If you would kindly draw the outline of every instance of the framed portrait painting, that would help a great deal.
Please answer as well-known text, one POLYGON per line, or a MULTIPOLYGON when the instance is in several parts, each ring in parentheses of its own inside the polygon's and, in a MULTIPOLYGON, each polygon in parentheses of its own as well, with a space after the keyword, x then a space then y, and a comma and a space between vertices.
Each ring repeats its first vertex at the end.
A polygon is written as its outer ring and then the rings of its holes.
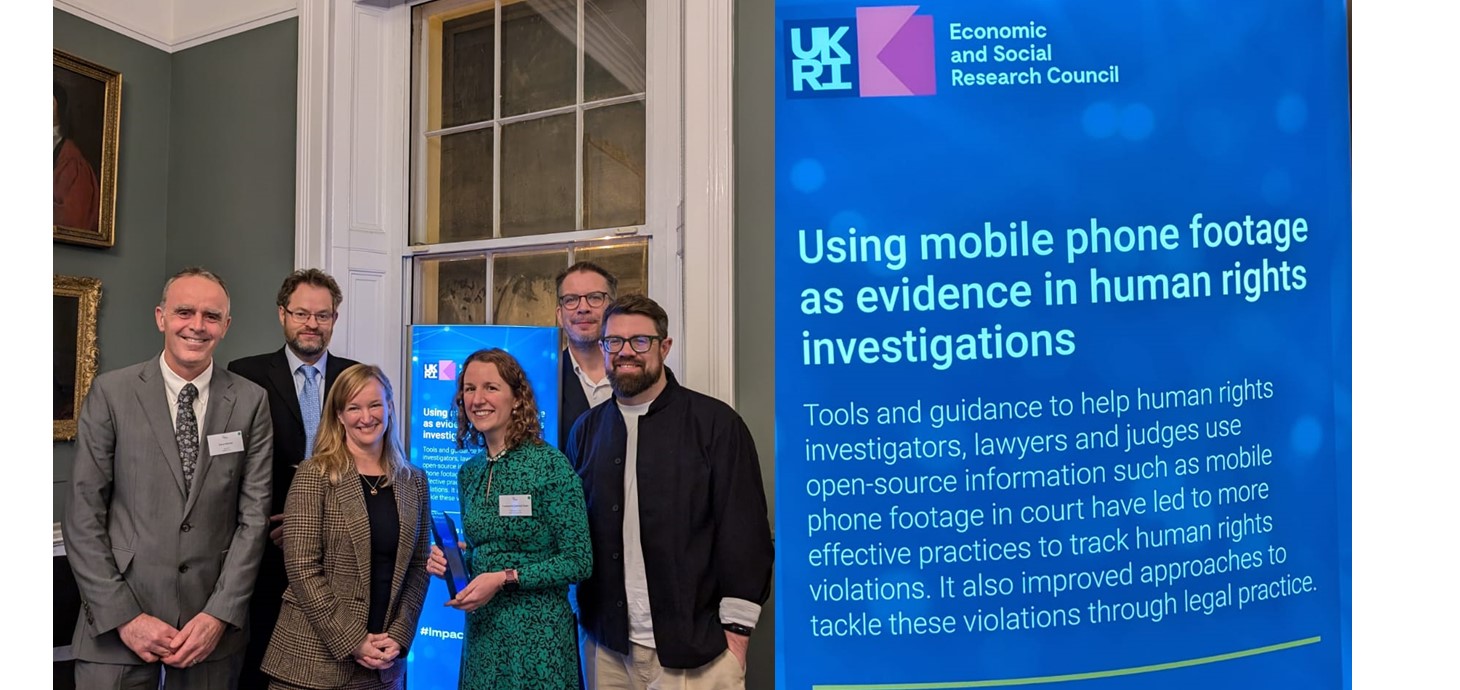
POLYGON ((120 105, 122 76, 119 72, 59 50, 54 50, 53 93, 53 234, 55 241, 109 248, 114 245, 120 105))
POLYGON ((98 369, 97 320, 102 282, 96 278, 53 275, 53 383, 54 429, 53 440, 73 440, 76 436, 79 410, 98 369))

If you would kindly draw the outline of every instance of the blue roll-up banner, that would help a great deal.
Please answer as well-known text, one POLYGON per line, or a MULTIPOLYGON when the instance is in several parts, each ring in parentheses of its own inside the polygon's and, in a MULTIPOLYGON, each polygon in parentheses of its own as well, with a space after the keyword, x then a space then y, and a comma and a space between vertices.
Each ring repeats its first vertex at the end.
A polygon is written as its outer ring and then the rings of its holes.
MULTIPOLYGON (((484 348, 500 348, 512 354, 522 366, 533 389, 544 431, 543 439, 556 440, 559 422, 560 332, 557 327, 486 326, 410 326, 409 393, 410 428, 408 442, 409 461, 426 471, 430 483, 432 511, 447 513, 458 526, 462 524, 456 477, 461 464, 481 451, 456 449, 457 418, 453 402, 462 364, 471 353, 484 348)), ((413 690, 455 690, 458 686, 460 662, 464 639, 465 613, 443 605, 450 597, 444 580, 432 578, 407 661, 407 684, 413 690)))
POLYGON ((776 30, 776 671, 778 688, 957 688, 1050 684, 1086 688, 1340 688, 1349 683, 1350 463, 1350 175, 1346 7, 1335 0, 1126 1, 938 0, 898 5, 778 0, 776 30))

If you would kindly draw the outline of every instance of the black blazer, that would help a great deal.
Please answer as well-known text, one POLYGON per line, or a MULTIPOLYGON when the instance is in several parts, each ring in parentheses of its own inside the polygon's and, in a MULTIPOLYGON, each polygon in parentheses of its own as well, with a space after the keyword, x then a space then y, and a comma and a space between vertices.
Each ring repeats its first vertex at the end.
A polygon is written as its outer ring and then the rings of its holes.
POLYGON ((568 437, 574 423, 590 406, 574 368, 574 363, 570 351, 565 348, 561 353, 560 398, 560 418, 557 448, 566 454, 568 437))

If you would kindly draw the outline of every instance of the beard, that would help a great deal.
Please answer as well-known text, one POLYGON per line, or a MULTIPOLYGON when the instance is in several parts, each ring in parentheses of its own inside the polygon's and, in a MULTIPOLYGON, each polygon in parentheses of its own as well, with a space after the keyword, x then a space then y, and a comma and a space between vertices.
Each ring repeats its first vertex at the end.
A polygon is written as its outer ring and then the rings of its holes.
POLYGON ((304 332, 302 331, 293 338, 287 341, 288 346, 298 355, 311 357, 319 354, 326 349, 326 344, 323 338, 320 336, 316 342, 305 342, 298 336, 304 332))
POLYGON ((606 372, 608 380, 616 396, 622 398, 631 398, 651 388, 662 377, 662 365, 657 366, 641 359, 642 369, 637 373, 618 373, 615 367, 610 366, 606 372))

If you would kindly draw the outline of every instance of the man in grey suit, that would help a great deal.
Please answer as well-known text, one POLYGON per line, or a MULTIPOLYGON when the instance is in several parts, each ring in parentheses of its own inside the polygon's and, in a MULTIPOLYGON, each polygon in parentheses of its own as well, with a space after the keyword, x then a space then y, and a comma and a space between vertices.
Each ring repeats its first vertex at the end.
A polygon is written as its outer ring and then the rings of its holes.
POLYGON ((249 601, 266 537, 271 488, 272 427, 265 392, 255 384, 213 365, 213 352, 230 327, 229 296, 221 279, 202 268, 188 268, 168 279, 154 317, 165 341, 161 357, 97 376, 79 415, 76 457, 63 534, 83 603, 73 640, 77 688, 156 688, 163 677, 167 688, 235 688, 241 663, 249 601))

